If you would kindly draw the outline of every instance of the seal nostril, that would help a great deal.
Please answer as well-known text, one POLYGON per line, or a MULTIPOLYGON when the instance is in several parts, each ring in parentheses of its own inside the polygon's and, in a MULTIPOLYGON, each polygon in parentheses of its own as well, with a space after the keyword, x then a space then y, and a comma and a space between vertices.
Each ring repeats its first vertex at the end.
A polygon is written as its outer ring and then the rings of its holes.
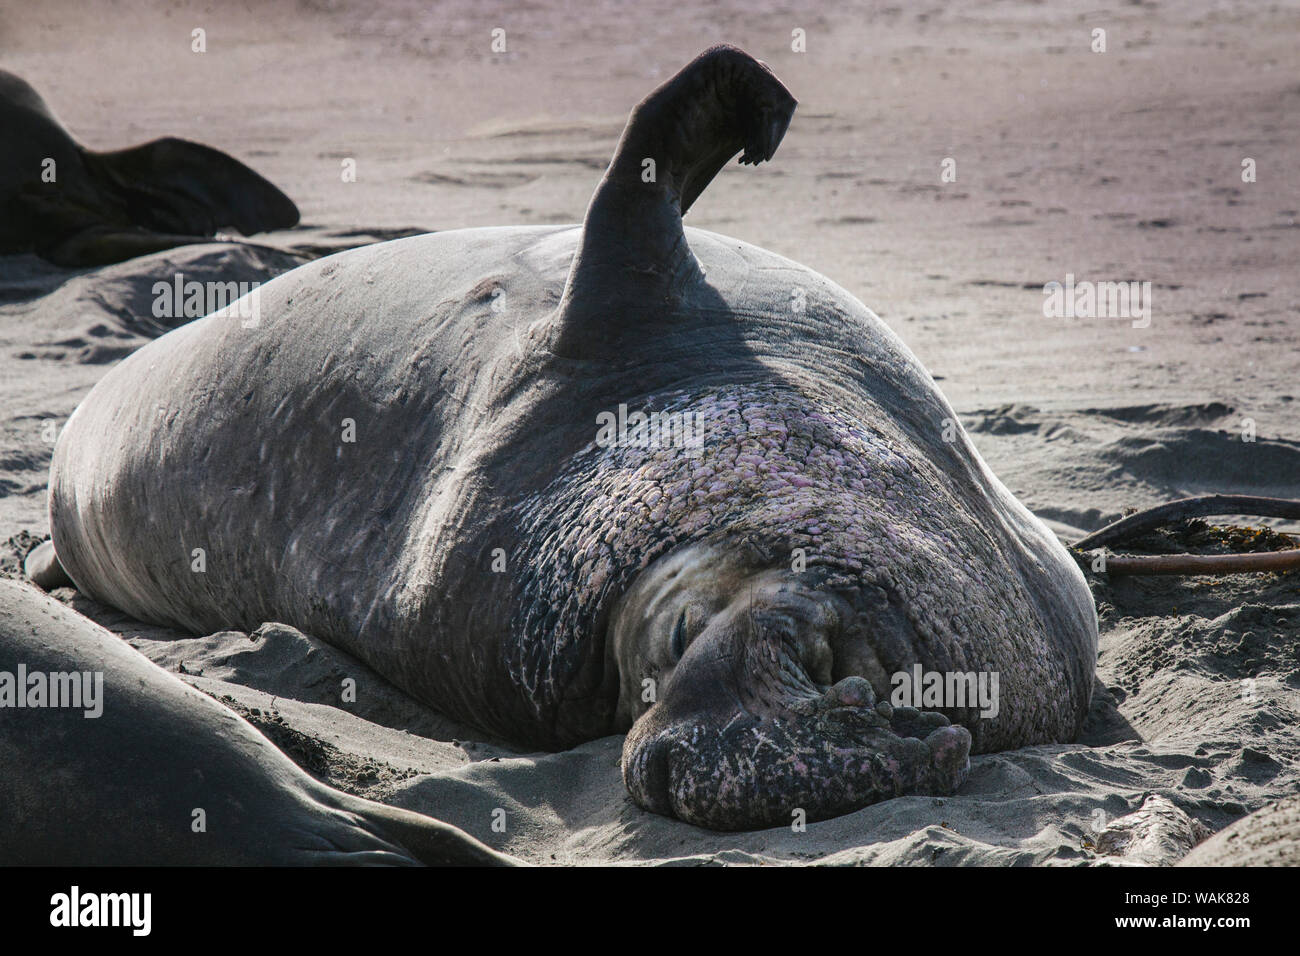
POLYGON ((851 676, 841 680, 829 689, 826 694, 827 700, 838 706, 873 708, 876 704, 875 695, 871 686, 865 679, 855 676, 851 676))

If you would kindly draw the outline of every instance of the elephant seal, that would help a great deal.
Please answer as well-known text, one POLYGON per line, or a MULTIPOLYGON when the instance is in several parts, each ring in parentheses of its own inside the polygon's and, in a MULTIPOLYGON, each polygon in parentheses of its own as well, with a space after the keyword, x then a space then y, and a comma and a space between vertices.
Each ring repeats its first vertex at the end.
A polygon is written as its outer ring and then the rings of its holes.
POLYGON ((258 326, 212 315, 154 340, 107 374, 67 422, 51 461, 50 512, 57 561, 80 589, 137 617, 199 633, 282 620, 347 650, 430 706, 522 745, 552 749, 627 730, 623 776, 641 806, 711 828, 751 828, 836 815, 900 793, 950 793, 966 776, 969 753, 1073 738, 1089 708, 1098 628, 1089 588, 1065 549, 988 471, 930 376, 886 325, 847 292, 812 270, 738 240, 682 226, 682 215, 730 156, 755 165, 773 156, 796 102, 766 66, 732 46, 707 50, 635 108, 581 226, 482 228, 413 237, 342 253, 281 275, 263 288, 258 326), (895 676, 919 670, 961 689, 964 677, 996 679, 997 707, 983 708, 957 694, 891 706, 895 676))
POLYGON ((295 226, 300 218, 295 204, 276 187, 242 163, 210 147, 172 137, 117 151, 95 152, 78 145, 27 81, 0 69, 0 255, 33 252, 58 265, 73 267, 102 265, 182 245, 207 241, 220 229, 234 228, 244 235, 295 226))
POLYGON ((237 714, 153 664, 117 637, 27 584, 0 579, 0 791, 0 864, 15 865, 332 865, 500 864, 513 862, 454 827, 414 813, 338 792, 309 777, 237 714))

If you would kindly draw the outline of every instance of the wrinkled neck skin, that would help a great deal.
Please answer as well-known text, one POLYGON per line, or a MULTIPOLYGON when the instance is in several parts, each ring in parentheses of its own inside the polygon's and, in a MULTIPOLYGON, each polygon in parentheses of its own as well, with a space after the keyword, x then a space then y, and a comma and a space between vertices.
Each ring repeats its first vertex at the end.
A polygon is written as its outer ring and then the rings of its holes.
POLYGON ((629 792, 644 808, 717 829, 745 829, 829 817, 904 793, 951 793, 965 777, 969 752, 1071 738, 1078 731, 1092 689, 1086 642, 1095 638, 1095 619, 1051 619, 1044 607, 1073 606, 1052 589, 1085 586, 1057 569, 1054 554, 1026 554, 967 476, 946 474, 883 413, 846 412, 784 383, 719 386, 645 399, 644 409, 694 412, 703 423, 703 444, 691 455, 676 447, 592 446, 518 516, 520 533, 533 544, 511 669, 564 741, 629 729, 622 764, 629 792), (979 706, 893 707, 888 700, 893 676, 919 665, 927 671, 999 674, 998 714, 981 716, 979 706), (1030 594, 1025 567, 1036 573, 1030 594))

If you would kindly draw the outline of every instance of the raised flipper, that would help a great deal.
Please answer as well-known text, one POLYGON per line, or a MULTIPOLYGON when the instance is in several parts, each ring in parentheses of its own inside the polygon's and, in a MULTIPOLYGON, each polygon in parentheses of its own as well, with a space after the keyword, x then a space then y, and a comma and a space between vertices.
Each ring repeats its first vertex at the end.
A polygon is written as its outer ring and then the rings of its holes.
POLYGON ((13 581, 0 581, 0 832, 0 863, 49 865, 324 865, 507 864, 513 862, 454 827, 421 815, 338 792, 308 776, 234 712, 150 662, 123 641, 35 589, 13 581), (74 707, 30 706, 31 675, 77 674, 79 688, 93 691, 74 707), (13 706, 19 674, 22 680, 27 707, 13 706))
POLYGON ((672 308, 676 291, 700 273, 683 233, 682 216, 730 157, 742 152, 741 163, 755 164, 772 158, 791 120, 797 102, 766 65, 735 47, 722 45, 708 49, 633 109, 609 168, 593 196, 584 220, 583 236, 570 271, 548 347, 559 356, 582 358, 617 353, 622 343, 621 329, 645 318, 672 308))

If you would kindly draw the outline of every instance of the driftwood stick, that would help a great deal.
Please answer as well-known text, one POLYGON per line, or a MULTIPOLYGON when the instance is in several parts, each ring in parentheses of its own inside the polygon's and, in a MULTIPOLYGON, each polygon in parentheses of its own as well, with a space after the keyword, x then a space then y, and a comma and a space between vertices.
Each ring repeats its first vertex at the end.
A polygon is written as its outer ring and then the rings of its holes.
POLYGON ((1111 575, 1219 575, 1290 570, 1300 568, 1300 548, 1281 551, 1222 555, 1178 554, 1139 556, 1106 556, 1105 571, 1111 575))
MULTIPOLYGON (((1210 495, 1181 499, 1145 510, 1121 519, 1087 536, 1073 546, 1076 550, 1091 550, 1133 537, 1152 528, 1179 520, 1209 516, 1238 514, 1250 516, 1300 519, 1300 500, 1241 495, 1210 495)), ((1183 573, 1171 571, 1146 573, 1183 573)), ((1108 567, 1117 559, 1109 559, 1108 567)))

